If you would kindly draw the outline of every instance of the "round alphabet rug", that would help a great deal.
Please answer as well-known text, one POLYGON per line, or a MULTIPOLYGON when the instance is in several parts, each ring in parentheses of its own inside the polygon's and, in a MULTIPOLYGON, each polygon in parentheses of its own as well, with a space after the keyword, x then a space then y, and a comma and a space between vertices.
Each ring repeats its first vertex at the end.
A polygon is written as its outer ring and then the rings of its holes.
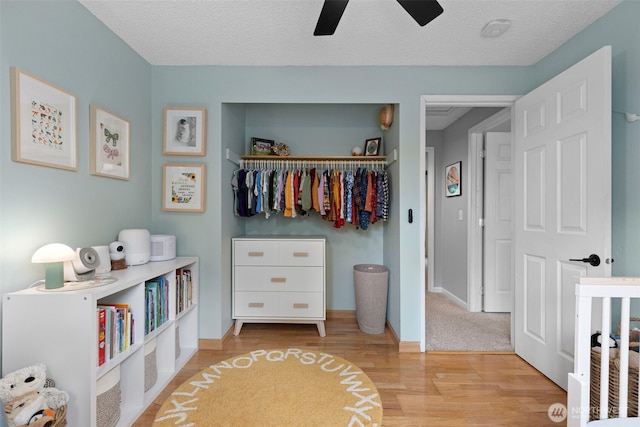
POLYGON ((381 426, 383 410, 380 397, 374 384, 364 372, 351 362, 329 354, 305 349, 290 348, 271 350, 257 350, 213 364, 179 386, 163 404, 156 415, 153 427, 170 426, 381 426))

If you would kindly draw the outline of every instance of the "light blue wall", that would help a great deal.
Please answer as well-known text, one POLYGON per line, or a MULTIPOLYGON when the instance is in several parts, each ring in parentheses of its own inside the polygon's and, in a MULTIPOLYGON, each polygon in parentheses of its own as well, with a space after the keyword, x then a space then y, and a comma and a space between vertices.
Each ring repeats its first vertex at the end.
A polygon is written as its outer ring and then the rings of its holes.
MULTIPOLYGON (((161 144, 153 144, 154 182, 159 182, 161 163, 171 161, 204 162, 208 168, 207 209, 205 213, 192 215, 159 212, 160 192, 153 191, 154 227, 178 230, 183 243, 178 246, 201 256, 201 275, 207 283, 201 294, 203 304, 212 308, 201 315, 200 336, 220 338, 231 325, 229 307, 230 268, 227 261, 232 228, 237 233, 245 232, 245 227, 238 227, 238 220, 229 216, 230 206, 217 202, 230 195, 230 162, 224 159, 225 147, 234 142, 227 138, 227 124, 221 120, 221 112, 230 104, 308 104, 312 114, 317 107, 312 104, 397 104, 394 140, 399 152, 399 161, 388 170, 392 176, 392 205, 390 222, 384 226, 383 237, 375 237, 382 244, 383 262, 390 268, 390 322, 403 341, 420 341, 420 279, 422 262, 419 258, 420 235, 418 220, 409 225, 406 211, 413 209, 415 218, 424 213, 416 193, 422 175, 419 169, 420 144, 420 96, 426 94, 522 94, 531 86, 531 69, 524 67, 174 67, 153 67, 152 90, 152 132, 154 141, 162 141, 162 109, 167 105, 200 106, 208 108, 207 154, 205 158, 176 159, 162 156, 161 144)), ((353 264, 366 258, 352 254, 344 260, 335 257, 330 261, 339 286, 347 286, 339 291, 332 290, 328 304, 329 309, 353 308, 349 274, 353 264)), ((289 141, 298 154, 325 154, 315 147, 323 138, 322 131, 314 124, 307 139, 289 141)), ((328 230, 340 245, 348 245, 348 235, 328 230)), ((294 233, 302 231, 289 223, 283 233, 294 233)), ((249 222, 248 231, 257 231, 260 222, 249 222)), ((238 106, 237 114, 253 117, 248 107, 241 111, 238 106)), ((249 119, 243 126, 258 130, 258 125, 249 119)), ((234 133, 238 136, 243 132, 236 120, 234 133)))
MULTIPOLYGON (((109 243, 117 239, 117 233, 124 228, 151 227, 152 198, 150 105, 151 91, 151 66, 98 21, 86 9, 76 2, 28 1, 4 1, 0 2, 0 225, 0 291, 4 293, 24 288, 43 277, 43 266, 29 263, 33 252, 42 245, 53 242, 65 243, 74 248, 109 243), (77 96, 78 168, 75 172, 11 161, 10 88, 9 68, 16 66, 72 93, 77 96), (127 181, 89 175, 89 104, 95 104, 128 120, 131 133, 131 178, 127 181)), ((43 333, 51 332, 43 324, 43 333)))

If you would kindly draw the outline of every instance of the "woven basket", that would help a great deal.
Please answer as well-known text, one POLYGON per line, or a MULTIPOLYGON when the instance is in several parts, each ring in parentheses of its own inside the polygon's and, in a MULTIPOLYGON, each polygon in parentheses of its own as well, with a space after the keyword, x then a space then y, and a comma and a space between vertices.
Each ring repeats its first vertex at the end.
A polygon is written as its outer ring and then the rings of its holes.
POLYGON ((121 404, 120 369, 118 365, 99 379, 97 384, 96 407, 96 427, 115 427, 118 423, 121 413, 121 404))
POLYGON ((181 353, 180 340, 179 327, 180 326, 176 325, 175 334, 175 358, 177 359, 180 357, 181 353))
POLYGON ((157 351, 156 342, 155 338, 149 342, 145 344, 144 353, 145 351, 145 380, 144 391, 146 392, 152 388, 155 384, 157 380, 157 351))
MULTIPOLYGON (((617 349, 610 349, 609 374, 608 418, 619 418, 619 389, 620 361, 617 349)), ((591 354, 590 385, 590 421, 596 420, 600 418, 600 362, 601 356, 600 352, 592 349, 591 354)), ((629 363, 628 380, 628 417, 638 417, 638 392, 639 370, 637 364, 629 363)))
POLYGON ((51 427, 66 427, 67 425, 66 417, 67 407, 68 406, 64 405, 62 406, 56 410, 54 420, 52 425, 51 423, 51 427))
MULTIPOLYGON (((55 416, 53 421, 50 427, 67 427, 66 415, 67 409, 67 405, 63 405, 55 411, 55 416)), ((44 386, 45 388, 50 387, 52 388, 56 386, 55 381, 50 378, 46 378, 44 386)))

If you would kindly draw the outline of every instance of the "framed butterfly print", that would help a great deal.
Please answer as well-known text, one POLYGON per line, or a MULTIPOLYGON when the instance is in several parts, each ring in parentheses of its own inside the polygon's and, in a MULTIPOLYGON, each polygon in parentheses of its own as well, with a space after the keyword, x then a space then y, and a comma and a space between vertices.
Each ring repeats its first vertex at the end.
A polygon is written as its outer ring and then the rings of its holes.
POLYGON ((205 156, 206 152, 206 109, 197 107, 164 107, 163 155, 205 156))
POLYGON ((90 174, 95 175, 119 179, 128 180, 130 175, 130 126, 128 121, 93 104, 90 107, 90 174))
POLYGON ((12 144, 11 155, 13 161, 69 170, 77 171, 77 100, 76 96, 16 67, 11 67, 11 102, 12 144))

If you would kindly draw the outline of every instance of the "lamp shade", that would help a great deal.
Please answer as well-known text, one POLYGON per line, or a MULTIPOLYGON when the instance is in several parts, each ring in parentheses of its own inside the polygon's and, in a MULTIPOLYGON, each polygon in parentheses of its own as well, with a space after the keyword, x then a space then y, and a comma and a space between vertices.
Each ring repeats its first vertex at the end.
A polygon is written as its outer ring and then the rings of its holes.
POLYGON ((64 262, 76 259, 76 253, 73 249, 66 245, 58 243, 52 243, 41 247, 32 255, 32 263, 46 263, 45 282, 45 289, 55 289, 62 288, 64 284, 64 262))
POLYGON ((77 255, 73 249, 66 245, 58 243, 52 243, 40 247, 33 255, 31 261, 33 263, 43 263, 58 262, 74 260, 77 255))

